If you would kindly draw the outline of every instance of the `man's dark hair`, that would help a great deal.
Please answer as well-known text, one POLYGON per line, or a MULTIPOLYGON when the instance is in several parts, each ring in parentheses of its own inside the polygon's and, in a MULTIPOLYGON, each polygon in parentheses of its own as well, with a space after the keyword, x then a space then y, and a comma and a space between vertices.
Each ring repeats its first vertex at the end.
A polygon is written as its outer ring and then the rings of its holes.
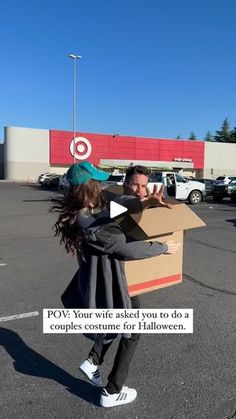
POLYGON ((133 175, 139 174, 144 175, 148 177, 149 177, 150 172, 149 169, 144 166, 138 165, 134 165, 136 166, 129 166, 126 171, 125 182, 128 183, 131 179, 133 175))

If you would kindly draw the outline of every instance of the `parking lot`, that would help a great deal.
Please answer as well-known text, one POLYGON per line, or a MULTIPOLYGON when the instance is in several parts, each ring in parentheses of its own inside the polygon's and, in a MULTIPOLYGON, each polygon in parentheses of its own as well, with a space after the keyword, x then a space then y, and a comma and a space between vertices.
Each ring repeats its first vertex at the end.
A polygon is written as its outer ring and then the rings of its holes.
MULTIPOLYGON (((91 343, 79 334, 61 335, 42 334, 42 308, 61 308, 60 296, 76 270, 76 260, 60 247, 58 239, 53 237, 52 226, 56 216, 47 211, 51 204, 50 198, 55 192, 41 190, 35 185, 0 182, 0 348, 1 370, 0 415, 3 419, 43 418, 72 419, 76 418, 177 419, 227 419, 236 417, 236 256, 236 206, 227 201, 220 204, 214 203, 212 199, 190 208, 206 222, 207 227, 191 230, 186 233, 184 249, 184 279, 181 284, 143 295, 141 299, 143 308, 194 308, 194 333, 190 335, 152 334, 142 336, 131 367, 127 385, 137 388, 138 396, 134 403, 106 410, 98 406, 99 390, 90 385, 78 371, 78 365, 87 355, 91 343)), ((102 367, 102 374, 105 379, 111 367, 117 343, 113 344, 102 367)))

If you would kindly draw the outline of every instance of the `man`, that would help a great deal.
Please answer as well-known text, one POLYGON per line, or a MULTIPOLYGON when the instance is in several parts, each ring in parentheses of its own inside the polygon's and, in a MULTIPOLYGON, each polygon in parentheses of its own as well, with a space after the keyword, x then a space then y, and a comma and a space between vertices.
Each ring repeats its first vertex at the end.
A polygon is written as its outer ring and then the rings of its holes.
POLYGON ((152 194, 148 188, 149 171, 146 167, 139 165, 131 166, 127 169, 125 179, 123 186, 124 194, 117 196, 114 200, 118 203, 127 207, 131 211, 139 212, 147 208, 151 207, 155 207, 159 206, 164 207, 171 209, 172 205, 164 201, 164 186, 163 184, 158 191, 157 185, 154 186, 152 194))
MULTIPOLYGON (((137 393, 135 389, 129 388, 123 385, 127 377, 129 368, 139 340, 140 334, 135 333, 128 337, 122 336, 120 340, 113 367, 111 372, 108 377, 108 385, 102 389, 100 404, 105 407, 115 406, 133 401, 136 397, 137 393)), ((156 185, 152 193, 147 189, 149 174, 148 170, 142 166, 132 166, 127 169, 124 185, 123 184, 124 192, 122 195, 117 195, 114 199, 116 202, 127 207, 132 212, 139 212, 148 207, 162 206, 170 209, 173 207, 164 201, 163 196, 164 187, 162 186, 158 192, 156 185)), ((101 385, 101 380, 99 368, 103 361, 104 357, 112 342, 112 341, 105 344, 102 341, 95 344, 89 354, 88 358, 80 365, 80 369, 90 380, 94 385, 101 385)), ((161 250, 159 254, 163 253, 167 253, 171 254, 176 252, 180 246, 179 243, 169 241, 166 245, 166 250, 161 250)), ((132 307, 137 309, 141 307, 139 297, 135 296, 130 298, 132 307)), ((138 243, 133 246, 139 248, 138 243)), ((136 259, 134 250, 133 259, 136 259)))

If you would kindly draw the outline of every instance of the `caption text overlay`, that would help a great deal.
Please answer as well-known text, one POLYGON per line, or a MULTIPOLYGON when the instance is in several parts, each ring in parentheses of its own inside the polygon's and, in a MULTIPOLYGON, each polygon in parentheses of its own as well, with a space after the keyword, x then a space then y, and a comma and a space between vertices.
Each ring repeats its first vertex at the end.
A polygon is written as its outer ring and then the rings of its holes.
POLYGON ((43 332, 46 333, 121 333, 193 333, 193 309, 43 309, 43 332))

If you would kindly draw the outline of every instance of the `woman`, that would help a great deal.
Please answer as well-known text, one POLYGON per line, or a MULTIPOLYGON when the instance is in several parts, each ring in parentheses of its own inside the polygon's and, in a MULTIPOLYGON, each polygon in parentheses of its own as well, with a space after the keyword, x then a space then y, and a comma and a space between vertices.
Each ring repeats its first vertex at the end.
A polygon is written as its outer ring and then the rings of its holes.
MULTIPOLYGON (((174 253, 178 247, 174 242, 164 243, 139 241, 135 242, 128 242, 125 235, 117 223, 110 219, 107 204, 103 198, 100 182, 107 179, 109 174, 97 169, 90 162, 82 162, 71 166, 67 173, 67 177, 70 187, 65 197, 52 207, 52 211, 59 211, 59 217, 54 226, 56 235, 59 236, 67 251, 77 254, 79 268, 72 281, 62 296, 64 306, 70 308, 139 308, 140 304, 138 296, 129 298, 124 269, 124 261, 147 258, 167 253, 174 253)), ((122 335, 112 369, 108 377, 108 383, 102 390, 100 404, 105 407, 110 407, 131 402, 136 398, 137 394, 136 390, 123 386, 128 374, 128 370, 140 336, 138 333, 130 335, 122 335)), ((81 364, 80 368, 93 384, 101 386, 101 378, 99 368, 108 349, 116 335, 96 334, 98 335, 86 335, 95 341, 87 359, 81 364)))

